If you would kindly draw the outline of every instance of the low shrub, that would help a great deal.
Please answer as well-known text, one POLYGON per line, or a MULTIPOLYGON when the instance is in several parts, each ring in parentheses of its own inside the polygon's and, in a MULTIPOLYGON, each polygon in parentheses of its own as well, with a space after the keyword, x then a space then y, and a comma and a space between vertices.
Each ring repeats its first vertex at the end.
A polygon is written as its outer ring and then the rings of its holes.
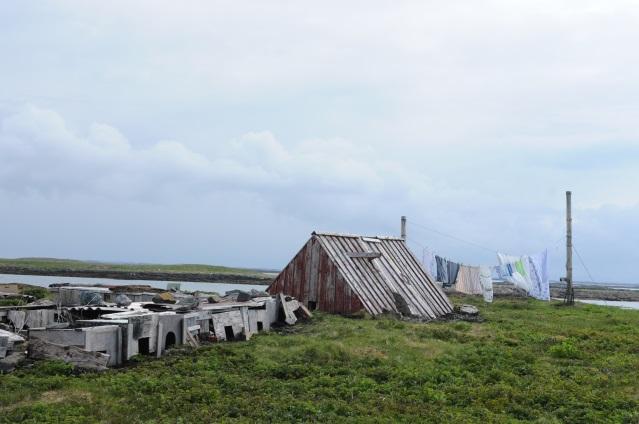
POLYGON ((48 297, 50 293, 46 288, 38 287, 27 287, 22 290, 22 294, 32 296, 37 299, 41 299, 46 298, 48 297))
POLYGON ((549 352, 553 357, 567 359, 578 359, 582 356, 580 351, 574 344, 571 340, 566 340, 554 345, 549 348, 549 352))

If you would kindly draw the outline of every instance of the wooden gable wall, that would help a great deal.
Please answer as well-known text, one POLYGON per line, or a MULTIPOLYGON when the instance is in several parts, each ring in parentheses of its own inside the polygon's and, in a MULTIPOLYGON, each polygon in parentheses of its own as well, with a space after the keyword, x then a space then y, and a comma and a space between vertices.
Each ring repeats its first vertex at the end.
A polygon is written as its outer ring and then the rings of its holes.
POLYGON ((271 294, 284 293, 282 294, 293 296, 309 308, 315 303, 315 308, 326 312, 351 314, 364 308, 358 297, 351 289, 330 257, 325 251, 318 240, 317 236, 313 236, 276 278, 267 291, 271 294))

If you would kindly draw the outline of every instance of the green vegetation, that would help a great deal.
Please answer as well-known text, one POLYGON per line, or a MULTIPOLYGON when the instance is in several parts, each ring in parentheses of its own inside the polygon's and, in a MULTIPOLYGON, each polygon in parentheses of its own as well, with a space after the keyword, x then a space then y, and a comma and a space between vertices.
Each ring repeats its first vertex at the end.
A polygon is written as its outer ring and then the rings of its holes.
POLYGON ((490 423, 534 421, 540 423, 634 423, 639 421, 639 312, 581 304, 572 308, 530 300, 499 300, 487 307, 478 299, 452 297, 454 301, 478 304, 486 320, 482 323, 455 322, 411 323, 385 319, 352 319, 320 314, 310 323, 256 336, 247 342, 213 344, 196 351, 177 351, 159 360, 144 358, 130 368, 98 374, 75 375, 69 366, 47 361, 0 378, 0 422, 127 422, 307 422, 381 422, 490 423))
POLYGON ((36 299, 41 299, 50 297, 51 293, 50 292, 47 288, 42 287, 30 286, 23 286, 21 292, 23 295, 27 295, 32 296, 36 299))
POLYGON ((7 299, 0 299, 0 307, 5 306, 13 306, 22 305, 26 303, 23 299, 19 298, 9 298, 7 299))
MULTIPOLYGON (((20 294, 32 296, 36 299, 52 298, 52 293, 48 289, 41 287, 19 284, 18 286, 20 294)), ((12 306, 23 305, 29 302, 26 299, 17 297, 13 298, 12 297, 0 299, 0 306, 12 306)))
POLYGON ((259 270, 218 266, 195 264, 171 264, 169 265, 157 264, 130 263, 124 264, 63 259, 43 258, 0 259, 0 269, 3 267, 16 267, 33 270, 46 271, 105 271, 128 272, 151 272, 174 273, 197 273, 251 275, 260 274, 259 270))

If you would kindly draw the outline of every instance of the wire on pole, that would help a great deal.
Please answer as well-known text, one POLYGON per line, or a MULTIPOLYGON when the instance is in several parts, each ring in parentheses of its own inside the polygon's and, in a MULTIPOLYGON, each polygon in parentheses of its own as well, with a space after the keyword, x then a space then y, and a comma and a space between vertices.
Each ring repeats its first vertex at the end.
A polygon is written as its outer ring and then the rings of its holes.
POLYGON ((489 251, 493 253, 497 253, 497 250, 487 247, 471 241, 466 240, 456 236, 442 232, 440 231, 423 225, 412 221, 408 221, 413 225, 418 227, 438 234, 470 245, 489 251))
POLYGON ((581 264, 590 278, 590 282, 594 283, 594 279, 593 277, 578 251, 573 243, 572 247, 578 258, 581 264))

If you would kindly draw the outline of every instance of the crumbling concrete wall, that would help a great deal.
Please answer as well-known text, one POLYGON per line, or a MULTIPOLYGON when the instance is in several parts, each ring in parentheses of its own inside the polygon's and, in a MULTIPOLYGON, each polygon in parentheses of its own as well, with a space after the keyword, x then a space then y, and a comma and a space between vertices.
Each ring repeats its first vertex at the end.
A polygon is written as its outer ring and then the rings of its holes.
POLYGON ((264 305, 264 309, 258 308, 248 310, 249 318, 249 331, 252 333, 258 333, 260 330, 260 322, 261 324, 261 331, 269 331, 273 323, 277 321, 277 302, 273 301, 269 301, 264 305))
POLYGON ((110 355, 108 366, 120 365, 123 361, 122 354, 122 331, 120 327, 116 325, 111 326, 100 326, 88 328, 85 328, 86 339, 84 349, 89 351, 106 353, 110 355))
POLYGON ((174 340, 176 345, 182 344, 183 336, 183 315, 179 315, 174 313, 162 313, 159 315, 158 330, 158 337, 156 343, 156 356, 161 356, 164 352, 166 348, 169 335, 169 333, 173 333, 174 340))
POLYGON ((108 326, 101 326, 70 329, 34 329, 29 331, 29 337, 62 346, 76 346, 88 351, 95 352, 101 352, 110 355, 108 366, 120 365, 123 361, 122 354, 122 335, 121 328, 116 325, 110 325, 108 326))
POLYGON ((86 334, 81 327, 74 329, 35 329, 29 330, 29 338, 36 338, 44 341, 61 345, 70 345, 83 347, 86 343, 86 334))
POLYGON ((249 316, 249 331, 256 334, 259 330, 259 323, 261 323, 262 331, 269 331, 271 327, 272 323, 276 322, 278 318, 277 303, 276 299, 269 299, 265 301, 264 308, 256 308, 248 310, 249 316))
POLYGON ((230 311, 214 313, 210 316, 213 323, 213 329, 218 340, 227 340, 225 327, 231 327, 234 337, 242 333, 244 329, 244 322, 240 310, 232 310, 230 311))
POLYGON ((128 321, 126 333, 126 358, 127 360, 133 356, 146 352, 141 352, 141 348, 148 348, 148 354, 156 352, 157 342, 157 328, 159 315, 155 313, 149 313, 128 317, 128 321))
POLYGON ((248 311, 249 315, 249 333, 257 333, 260 331, 270 331, 270 322, 268 322, 266 314, 266 310, 262 309, 251 309, 248 311))
POLYGON ((59 287, 57 290, 56 302, 63 306, 73 306, 95 304, 99 304, 104 301, 104 297, 111 291, 107 288, 89 287, 59 287))
POLYGON ((157 293, 137 292, 125 292, 115 289, 110 293, 105 294, 104 299, 107 302, 116 303, 116 297, 121 294, 125 295, 133 302, 151 302, 156 294, 157 293))
POLYGON ((44 328, 56 322, 57 312, 53 309, 37 309, 35 310, 12 310, 8 311, 7 316, 8 320, 14 325, 14 327, 20 330, 24 328, 44 328))
POLYGON ((192 335, 203 334, 208 334, 210 330, 210 323, 211 311, 198 311, 196 312, 188 313, 183 315, 182 336, 182 343, 184 344, 188 343, 186 331, 187 332, 189 328, 198 327, 200 328, 191 332, 192 335))

